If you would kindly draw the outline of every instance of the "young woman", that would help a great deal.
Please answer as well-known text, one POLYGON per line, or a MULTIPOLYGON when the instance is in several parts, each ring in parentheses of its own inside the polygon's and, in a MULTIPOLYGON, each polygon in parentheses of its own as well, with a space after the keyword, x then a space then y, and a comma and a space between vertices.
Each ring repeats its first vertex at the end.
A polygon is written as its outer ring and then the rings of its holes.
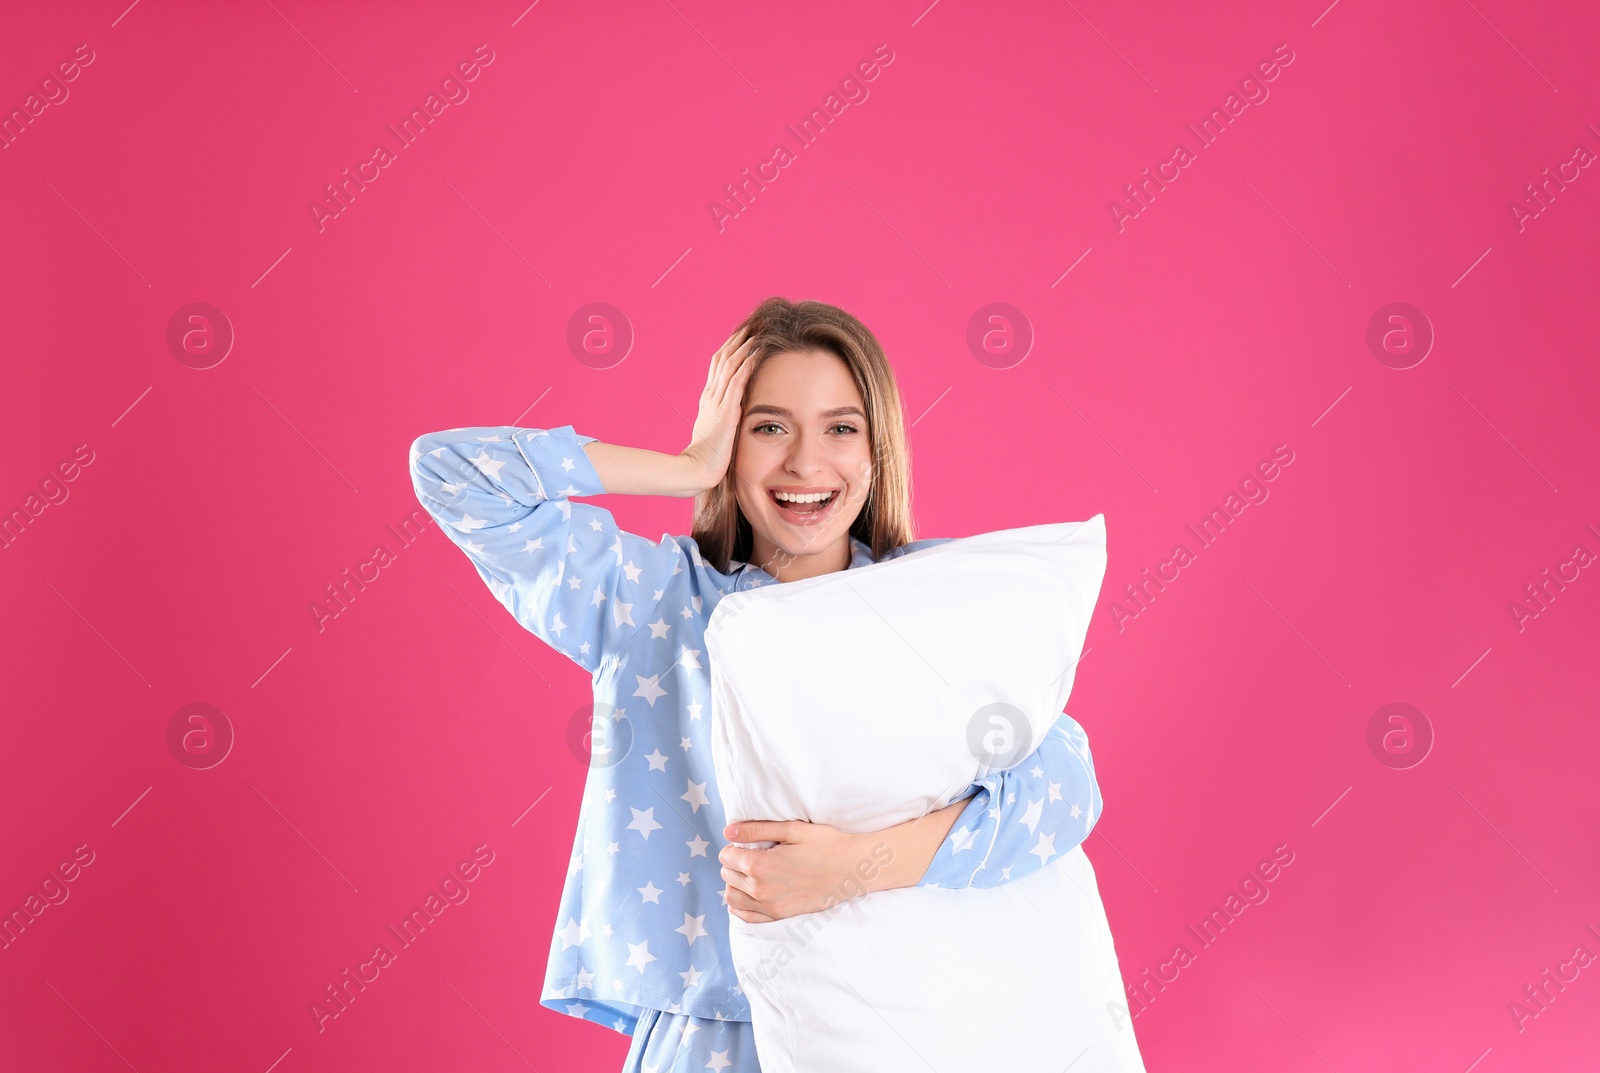
POLYGON ((858 320, 832 305, 771 298, 761 304, 713 357, 689 445, 676 455, 600 442, 571 428, 474 427, 423 435, 411 445, 411 473, 418 498, 519 623, 592 674, 596 738, 541 999, 542 1005, 634 1036, 623 1073, 673 1070, 758 1072, 748 1004, 732 968, 726 913, 759 923, 817 911, 865 888, 991 886, 1019 878, 1080 844, 1099 816, 1101 800, 1084 731, 1064 713, 1034 755, 973 785, 969 796, 917 820, 869 834, 846 834, 826 825, 774 820, 726 825, 709 752, 710 683, 703 630, 726 593, 866 565, 954 538, 912 540, 908 456, 898 388, 878 340, 858 320), (609 511, 571 498, 604 493, 696 496, 692 537, 664 535, 659 544, 620 529, 609 511), (767 849, 729 847, 734 842, 776 842, 767 849))

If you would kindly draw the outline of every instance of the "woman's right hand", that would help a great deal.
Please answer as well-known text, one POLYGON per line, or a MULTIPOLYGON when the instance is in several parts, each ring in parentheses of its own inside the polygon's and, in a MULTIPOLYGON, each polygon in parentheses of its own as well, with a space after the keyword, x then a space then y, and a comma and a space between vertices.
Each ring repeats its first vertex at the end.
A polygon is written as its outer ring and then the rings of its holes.
POLYGON ((715 487, 723 478, 731 461, 741 415, 744 392, 754 362, 750 360, 754 338, 746 327, 735 332, 713 356, 706 385, 702 394, 689 445, 680 453, 694 463, 705 490, 715 487))

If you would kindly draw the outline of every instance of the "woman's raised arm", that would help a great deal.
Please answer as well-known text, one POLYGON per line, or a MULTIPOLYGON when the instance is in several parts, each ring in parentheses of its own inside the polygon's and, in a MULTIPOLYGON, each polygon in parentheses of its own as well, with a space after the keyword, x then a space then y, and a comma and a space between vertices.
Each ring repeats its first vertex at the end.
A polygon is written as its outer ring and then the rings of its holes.
POLYGON ((461 428, 421 436, 411 445, 410 468, 415 494, 439 527, 469 557, 483 581, 519 623, 593 674, 647 622, 684 553, 671 541, 656 543, 620 529, 610 511, 569 498, 601 494, 609 490, 585 449, 598 449, 625 482, 662 481, 656 494, 671 494, 670 486, 692 483, 689 459, 602 444, 567 427, 527 429, 504 426, 461 428))
POLYGON ((585 451, 608 492, 627 494, 646 494, 689 497, 715 486, 723 477, 731 460, 741 414, 743 395, 753 364, 747 360, 752 352, 748 330, 734 333, 713 356, 689 444, 678 456, 587 440, 585 451))
POLYGON ((657 543, 620 529, 610 511, 570 499, 610 492, 690 497, 720 482, 730 462, 749 370, 749 340, 736 332, 714 355, 689 446, 677 455, 604 443, 567 425, 549 429, 490 426, 453 429, 417 437, 410 449, 410 473, 417 498, 447 536, 470 558, 484 582, 519 623, 592 674, 639 631, 660 604, 668 579, 681 569, 682 548, 667 539, 657 543))

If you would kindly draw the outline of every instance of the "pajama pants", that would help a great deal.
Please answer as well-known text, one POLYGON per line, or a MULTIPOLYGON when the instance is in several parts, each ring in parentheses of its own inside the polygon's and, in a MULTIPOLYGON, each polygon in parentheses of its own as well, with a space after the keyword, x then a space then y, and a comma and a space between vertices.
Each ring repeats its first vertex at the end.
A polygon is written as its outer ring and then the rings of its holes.
POLYGON ((751 1022, 702 1018, 650 1009, 640 1014, 631 1045, 621 1073, 760 1073, 751 1022))

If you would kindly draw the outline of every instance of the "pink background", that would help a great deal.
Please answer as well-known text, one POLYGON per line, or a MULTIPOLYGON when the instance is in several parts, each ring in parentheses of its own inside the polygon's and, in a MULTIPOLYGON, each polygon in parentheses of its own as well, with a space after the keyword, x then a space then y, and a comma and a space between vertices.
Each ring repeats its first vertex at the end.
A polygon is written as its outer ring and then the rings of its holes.
MULTIPOLYGON (((1582 945, 1600 955, 1600 866, 1594 854, 1600 570, 1560 564, 1600 550, 1594 291, 1600 170, 1587 168, 1520 229, 1510 207, 1582 145, 1600 152, 1599 13, 1580 3, 1106 4, 710 4, 188 4, 116 2, 12 11, 0 44, 0 111, 19 110, 81 42, 95 58, 0 154, 5 252, 4 512, 62 493, 4 547, 6 735, 0 907, 18 907, 78 845, 94 859, 0 956, 0 1065, 9 1070, 617 1070, 628 1039, 537 1006, 585 768, 566 748, 567 721, 589 701, 584 673, 520 630, 437 531, 404 546, 391 533, 415 513, 406 448, 419 433, 472 424, 567 425, 609 441, 674 452, 685 445, 710 353, 768 293, 837 302, 874 328, 894 362, 909 409, 920 536, 953 535, 1106 514, 1111 549, 1104 600, 1069 709, 1090 732, 1107 810, 1088 843, 1130 985, 1189 945, 1195 959, 1147 1000, 1134 1023, 1150 1070, 1580 1070, 1598 1049, 1600 962, 1520 1025, 1509 1004, 1582 945), (470 892, 321 1032, 307 1006, 478 845, 495 853, 470 892), (319 229, 310 207, 482 43, 495 57, 420 137, 319 229), (1375 312, 1399 301, 1419 309, 1436 338, 1421 364, 1392 369, 1365 342, 1375 312), (221 364, 192 369, 166 341, 170 321, 195 301, 215 306, 237 337, 221 364), (221 764, 188 767, 166 737, 175 712, 197 701, 218 708, 236 738, 221 764), (567 347, 568 321, 592 301, 616 306, 635 341, 613 368, 567 347), (1281 443, 1294 458, 1209 548, 1187 533, 1281 443), (1294 860, 1208 948, 1188 932, 1280 845, 1294 860), (883 43, 895 57, 809 148, 787 133, 883 43), (1186 127, 1222 104, 1281 43, 1295 59, 1204 149, 1186 127), (1196 558, 1121 629, 1108 603, 1182 541, 1196 558), (797 158, 719 230, 707 206, 782 141, 797 158), (1033 344, 1022 362, 968 349, 972 318, 1001 301, 1033 344), (1108 206, 1183 141, 1198 157, 1119 230, 1108 206), (1369 749, 1368 723, 1393 701, 1418 708, 1433 745, 1369 749), (311 606, 384 543, 396 558, 320 630, 311 606), (1579 575, 1521 626, 1509 608, 1547 568, 1579 575), (49 482, 81 444, 93 462, 49 482)), ((687 532, 687 499, 599 499, 634 533, 687 532)))

